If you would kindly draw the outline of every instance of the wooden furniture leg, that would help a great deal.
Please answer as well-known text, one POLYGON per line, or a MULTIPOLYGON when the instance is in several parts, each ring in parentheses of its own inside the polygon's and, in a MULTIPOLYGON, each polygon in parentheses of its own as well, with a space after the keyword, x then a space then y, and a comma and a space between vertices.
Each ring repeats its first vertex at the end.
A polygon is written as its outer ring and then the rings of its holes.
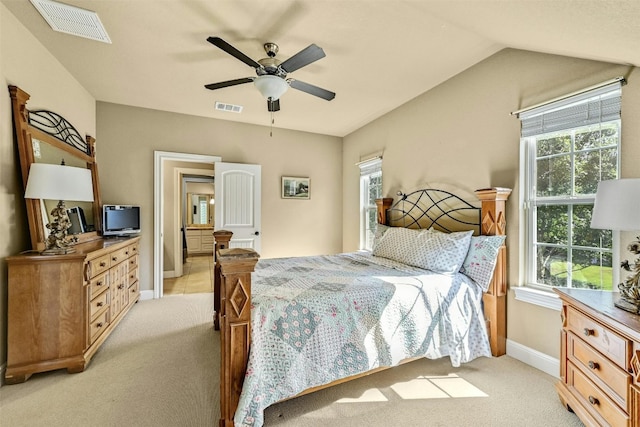
MULTIPOLYGON (((488 320, 489 326, 490 343, 493 356, 500 356, 506 354, 506 302, 507 280, 507 260, 506 247, 504 243, 500 250, 493 276, 489 289, 483 296, 485 318, 488 320)), ((483 235, 506 235, 506 218, 505 214, 506 202, 512 190, 504 188, 477 189, 476 194, 481 203, 481 227, 483 235)))
MULTIPOLYGON (((220 278, 219 265, 214 258, 214 320, 214 330, 220 330, 220 321, 219 317, 220 313, 220 298, 221 294, 220 289, 220 278)), ((214 257, 217 257, 218 251, 229 247, 229 242, 233 233, 225 230, 221 230, 213 232, 215 245, 214 252, 214 257)))
POLYGON ((220 405, 221 417, 219 423, 219 427, 232 427, 234 414, 237 408, 247 366, 251 336, 251 275, 260 256, 253 250, 246 248, 234 248, 218 250, 216 265, 219 266, 221 296, 220 300, 221 364, 220 393, 220 405))

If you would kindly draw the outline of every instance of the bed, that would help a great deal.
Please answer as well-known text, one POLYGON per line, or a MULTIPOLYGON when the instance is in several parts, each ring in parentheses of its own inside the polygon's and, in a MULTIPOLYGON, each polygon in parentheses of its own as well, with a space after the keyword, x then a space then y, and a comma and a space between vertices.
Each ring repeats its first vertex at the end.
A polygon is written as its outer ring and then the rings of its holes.
POLYGON ((220 426, 261 426, 264 408, 271 404, 423 357, 434 359, 449 356, 453 367, 482 356, 500 356, 506 352, 505 204, 511 189, 492 188, 475 191, 481 208, 447 191, 430 189, 400 195, 396 202, 388 198, 378 200, 378 222, 373 251, 320 256, 257 260, 260 256, 249 248, 229 248, 231 232, 215 231, 217 257, 214 275, 214 327, 220 330, 221 348, 220 408, 221 412, 220 426))

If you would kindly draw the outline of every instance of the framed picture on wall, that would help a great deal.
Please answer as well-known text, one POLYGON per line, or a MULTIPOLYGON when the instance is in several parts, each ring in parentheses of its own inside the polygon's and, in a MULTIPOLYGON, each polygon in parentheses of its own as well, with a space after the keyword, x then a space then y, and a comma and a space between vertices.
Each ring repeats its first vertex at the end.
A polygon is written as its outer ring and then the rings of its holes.
POLYGON ((282 176, 281 189, 282 198, 287 199, 310 199, 310 178, 306 177, 292 177, 282 176))

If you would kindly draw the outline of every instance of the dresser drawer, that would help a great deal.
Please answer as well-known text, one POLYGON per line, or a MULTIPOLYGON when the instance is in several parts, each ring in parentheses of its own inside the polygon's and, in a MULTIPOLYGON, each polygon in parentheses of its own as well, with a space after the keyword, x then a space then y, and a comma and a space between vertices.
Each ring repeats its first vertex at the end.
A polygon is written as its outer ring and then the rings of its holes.
POLYGON ((125 250, 125 255, 130 257, 131 256, 137 255, 138 251, 138 244, 136 243, 137 244, 132 244, 128 246, 127 247, 125 250))
POLYGON ((109 310, 106 310, 90 323, 90 331, 91 343, 93 343, 107 328, 109 324, 109 310))
POLYGON ((133 269, 129 269, 128 276, 128 285, 130 285, 134 282, 137 282, 139 278, 139 270, 137 267, 132 270, 133 269))
POLYGON ((109 298, 109 292, 104 292, 90 301, 90 320, 94 320, 100 313, 108 308, 109 298))
POLYGON ((138 297, 139 293, 139 282, 137 281, 129 285, 128 289, 129 295, 129 302, 135 301, 138 297))
POLYGON ((105 272, 93 278, 89 282, 89 300, 94 299, 98 295, 108 289, 109 285, 109 272, 105 272))
POLYGON ((585 408, 589 411, 595 413, 604 418, 611 426, 618 427, 629 426, 630 419, 627 414, 623 411, 599 388, 585 375, 570 362, 567 364, 567 382, 569 387, 577 396, 585 408))
POLYGON ((591 346, 607 357, 621 368, 626 370, 630 357, 630 342, 626 339, 570 306, 567 309, 567 328, 576 335, 580 337, 591 346))
POLYGON ((128 257, 128 248, 123 248, 109 254, 110 259, 110 263, 112 267, 127 259, 128 257))
POLYGON ((629 388, 632 378, 627 372, 621 369, 570 332, 567 337, 567 354, 570 360, 589 377, 593 379, 603 389, 610 389, 609 396, 624 409, 627 410, 629 398, 628 394, 629 388))
POLYGON ((110 263, 110 256, 111 255, 107 254, 88 261, 88 279, 90 279, 109 269, 111 264, 110 263))
POLYGON ((138 267, 139 263, 139 256, 137 255, 135 255, 130 257, 128 262, 129 264, 129 270, 131 270, 138 267))

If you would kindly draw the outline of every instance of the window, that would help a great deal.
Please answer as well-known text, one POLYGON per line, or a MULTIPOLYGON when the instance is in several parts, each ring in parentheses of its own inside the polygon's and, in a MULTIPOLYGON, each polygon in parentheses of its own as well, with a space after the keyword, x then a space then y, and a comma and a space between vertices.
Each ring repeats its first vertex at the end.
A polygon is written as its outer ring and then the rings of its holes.
POLYGON ((377 209, 375 200, 382 197, 382 159, 378 157, 373 159, 358 163, 360 170, 360 212, 361 216, 360 223, 360 249, 371 250, 377 223, 377 209))
POLYGON ((525 236, 524 255, 525 279, 527 284, 545 288, 559 286, 613 290, 613 236, 610 230, 590 229, 591 215, 598 181, 619 178, 621 122, 620 113, 621 81, 610 84, 534 108, 519 114, 522 124, 521 146, 522 150, 521 174, 525 236))

